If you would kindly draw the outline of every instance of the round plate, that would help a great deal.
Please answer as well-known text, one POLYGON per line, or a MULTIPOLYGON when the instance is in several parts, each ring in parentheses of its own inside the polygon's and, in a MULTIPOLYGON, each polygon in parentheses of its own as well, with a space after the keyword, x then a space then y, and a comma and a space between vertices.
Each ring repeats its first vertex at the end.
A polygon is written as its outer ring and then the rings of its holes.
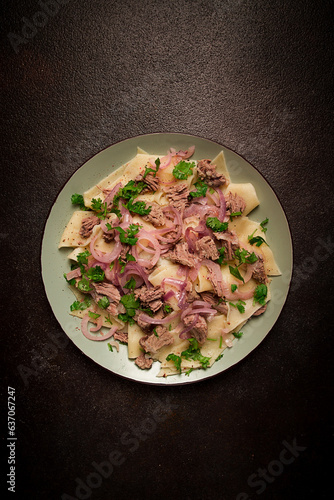
POLYGON ((109 147, 90 159, 73 174, 59 194, 51 209, 45 227, 41 251, 42 276, 47 297, 55 316, 66 334, 82 352, 95 362, 116 374, 140 382, 161 385, 172 385, 196 382, 218 374, 240 361, 259 345, 274 325, 282 309, 288 293, 292 272, 292 243, 288 223, 277 196, 262 175, 244 159, 224 146, 205 139, 190 135, 171 133, 157 133, 130 138, 109 147), (127 346, 121 344, 119 353, 108 351, 107 341, 97 342, 91 341, 84 337, 80 330, 80 320, 69 314, 70 305, 74 301, 74 297, 63 276, 67 268, 66 258, 71 249, 58 249, 58 244, 63 231, 73 212, 73 206, 70 201, 72 193, 82 193, 135 156, 139 146, 150 154, 165 155, 170 147, 185 150, 195 144, 194 159, 213 158, 223 149, 232 182, 251 182, 254 186, 261 204, 249 214, 249 218, 259 222, 269 217, 267 239, 282 273, 280 277, 274 277, 271 284, 271 298, 266 313, 247 322, 243 330, 244 334, 241 339, 235 339, 232 348, 225 349, 223 357, 207 370, 195 370, 188 375, 182 374, 161 378, 156 376, 160 368, 160 362, 155 362, 150 370, 141 370, 127 357, 127 346))

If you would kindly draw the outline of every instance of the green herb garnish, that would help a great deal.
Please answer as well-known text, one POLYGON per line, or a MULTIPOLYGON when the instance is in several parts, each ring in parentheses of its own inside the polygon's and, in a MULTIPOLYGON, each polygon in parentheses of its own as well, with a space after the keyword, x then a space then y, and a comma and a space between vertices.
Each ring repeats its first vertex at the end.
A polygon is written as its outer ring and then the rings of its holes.
POLYGON ((115 227, 114 229, 118 231, 120 234, 120 242, 125 244, 134 245, 135 245, 138 240, 138 238, 134 236, 138 233, 139 229, 140 229, 138 225, 134 224, 130 224, 129 227, 126 231, 120 227, 115 227))
POLYGON ((244 282, 244 278, 242 277, 238 268, 237 267, 233 267, 230 265, 229 264, 229 269, 231 274, 236 278, 244 282))
POLYGON ((206 221, 206 226, 210 228, 215 232, 221 232, 226 231, 228 227, 228 223, 226 222, 222 222, 216 217, 208 217, 206 221))
POLYGON ((91 303, 91 300, 88 298, 86 298, 82 301, 78 301, 78 300, 74 302, 73 303, 70 307, 71 312, 72 311, 79 310, 84 310, 89 307, 90 307, 91 303))
POLYGON ((166 361, 173 361, 177 370, 181 372, 181 357, 174 354, 175 353, 171 353, 166 357, 166 361))
POLYGON ((244 313, 245 311, 245 307, 243 306, 247 303, 241 300, 237 300, 239 301, 235 304, 232 302, 230 302, 230 305, 237 308, 240 313, 244 313))
POLYGON ((103 269, 99 266, 97 264, 97 266, 89 268, 86 272, 86 275, 89 280, 96 282, 101 282, 103 281, 105 277, 105 273, 103 269))
POLYGON ((189 348, 181 353, 181 357, 185 357, 187 360, 192 359, 195 361, 199 361, 201 364, 203 369, 206 369, 208 366, 211 358, 203 356, 200 351, 198 342, 195 338, 190 338, 189 341, 190 345, 189 348))
POLYGON ((98 306, 103 309, 105 309, 110 305, 110 301, 109 301, 108 297, 104 296, 98 301, 98 306))
POLYGON ((239 287, 235 284, 231 284, 231 290, 233 294, 237 289, 239 287))
POLYGON ((201 180, 197 180, 199 181, 195 182, 194 187, 196 187, 196 191, 192 191, 189 193, 189 197, 192 198, 201 197, 205 197, 208 187, 208 185, 201 180))
POLYGON ((264 306, 266 302, 267 292, 268 290, 266 285, 265 284, 261 284, 257 286, 254 293, 254 299, 253 301, 254 305, 257 301, 260 305, 264 306))
POLYGON ((131 290, 135 290, 134 289, 136 285, 136 281, 133 276, 125 283, 124 288, 131 290))
POLYGON ((120 302, 125 308, 127 313, 123 314, 118 314, 118 318, 123 321, 127 322, 131 325, 135 324, 134 323, 133 317, 135 316, 136 312, 136 310, 140 308, 140 303, 138 299, 136 299, 134 293, 130 293, 121 297, 120 302))
POLYGON ((267 217, 266 219, 265 219, 260 223, 261 229, 262 232, 266 233, 267 229, 267 227, 263 227, 268 224, 269 220, 267 217))
POLYGON ((238 331, 240 332, 232 332, 235 338, 240 339, 242 337, 243 333, 244 332, 238 331))
POLYGON ((195 167, 195 163, 193 162, 188 162, 184 160, 181 160, 174 168, 172 174, 173 172, 174 177, 181 180, 186 180, 193 172, 193 168, 195 167))
POLYGON ((85 206, 84 201, 83 195, 75 193, 71 197, 71 203, 75 205, 79 205, 80 209, 83 210, 91 210, 85 206))
POLYGON ((93 311, 88 311, 88 314, 90 318, 94 319, 98 319, 101 315, 97 313, 91 312, 93 311))
POLYGON ((99 198, 97 199, 93 198, 91 203, 92 207, 92 208, 96 214, 100 219, 105 219, 107 215, 107 202, 103 203, 101 199, 99 198))

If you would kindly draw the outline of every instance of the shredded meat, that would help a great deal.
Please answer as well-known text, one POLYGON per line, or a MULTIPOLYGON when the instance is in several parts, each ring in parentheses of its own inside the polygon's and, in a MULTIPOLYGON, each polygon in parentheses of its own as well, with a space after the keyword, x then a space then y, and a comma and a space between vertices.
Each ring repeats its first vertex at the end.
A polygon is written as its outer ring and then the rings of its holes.
MULTIPOLYGON (((192 333, 194 337, 198 342, 199 344, 203 344, 207 338, 208 332, 207 322, 203 316, 199 315, 197 321, 195 325, 191 330, 192 333)), ((195 319, 195 315, 189 315, 184 318, 184 322, 185 326, 189 326, 194 320, 195 319)))
POLYGON ((157 191, 157 190, 159 186, 159 178, 155 176, 151 172, 145 176, 145 178, 144 179, 143 174, 139 174, 134 180, 138 182, 142 181, 148 186, 144 188, 142 192, 149 191, 157 191))
POLYGON ((222 314, 223 314, 227 315, 228 312, 228 308, 225 301, 222 301, 221 297, 220 297, 210 292, 206 291, 201 293, 201 298, 215 309, 222 314))
POLYGON ((95 289, 96 293, 102 296, 107 296, 110 300, 112 302, 116 304, 118 304, 120 300, 120 294, 117 288, 113 285, 112 284, 103 282, 104 283, 92 283, 95 289))
POLYGON ((114 334, 114 339, 124 343, 128 343, 128 334, 123 332, 117 332, 115 333, 114 334))
POLYGON ((230 192, 225 196, 226 206, 226 214, 230 216, 231 213, 242 212, 244 211, 246 207, 246 203, 242 197, 235 193, 234 194, 230 192))
POLYGON ((213 239, 209 236, 204 236, 204 237, 195 242, 196 251, 201 259, 205 259, 205 258, 209 259, 216 260, 219 258, 219 253, 217 249, 216 245, 213 239))
POLYGON ((112 315, 114 316, 118 315, 118 309, 116 304, 112 303, 110 303, 106 310, 108 312, 112 315))
POLYGON ((163 226, 166 222, 166 218, 161 207, 157 203, 153 202, 151 205, 147 205, 146 208, 149 206, 151 207, 151 212, 147 215, 142 216, 142 217, 145 221, 150 222, 155 226, 163 226))
POLYGON ((211 283, 213 287, 215 294, 219 296, 219 297, 223 297, 223 290, 222 285, 217 279, 214 273, 211 269, 209 269, 209 273, 207 276, 208 279, 211 283))
POLYGON ((139 340, 139 343, 143 349, 147 352, 154 354, 160 349, 165 346, 173 344, 174 340, 172 334, 163 326, 160 325, 155 328, 156 336, 153 331, 153 333, 144 337, 139 340))
POLYGON ((267 307, 267 304, 266 304, 260 308, 254 313, 253 312, 253 316, 258 316, 262 314, 266 311, 267 307))
POLYGON ((226 179, 224 175, 218 173, 216 169, 216 165, 212 164, 210 159, 203 159, 198 162, 197 167, 197 172, 201 180, 210 186, 218 186, 222 185, 226 183, 226 179))
POLYGON ((144 369, 150 369, 153 363, 153 359, 150 358, 145 356, 143 352, 141 355, 136 358, 135 363, 139 368, 144 369))
POLYGON ((80 231, 79 232, 80 236, 84 238, 88 238, 91 234, 95 225, 100 224, 100 219, 96 216, 90 216, 88 217, 83 219, 81 225, 80 231))
POLYGON ((119 258, 124 261, 128 260, 127 259, 127 254, 130 250, 130 245, 124 244, 123 243, 122 248, 119 258))
POLYGON ((187 184, 183 183, 180 183, 175 185, 166 187, 165 190, 168 199, 171 205, 177 210, 182 214, 185 208, 188 203, 189 190, 187 184))
POLYGON ((163 303, 161 299, 164 294, 164 291, 161 286, 157 286, 149 289, 145 285, 135 291, 135 298, 140 300, 140 301, 145 307, 149 307, 153 312, 157 311, 162 307, 163 303))
POLYGON ((189 267, 193 267, 197 264, 195 256, 191 254, 190 254, 187 243, 185 242, 180 242, 175 245, 174 249, 167 252, 164 256, 164 257, 169 259, 173 262, 175 262, 189 267))
POLYGON ((113 241, 115 236, 115 230, 110 231, 112 232, 105 233, 103 234, 103 238, 106 243, 109 243, 113 241))
POLYGON ((266 283, 267 281, 267 276, 265 270, 263 258, 261 256, 257 255, 258 260, 253 264, 252 265, 253 270, 252 277, 253 278, 261 283, 266 283))
POLYGON ((196 300, 201 300, 201 298, 199 294, 193 289, 187 294, 187 298, 186 302, 189 303, 191 303, 195 301, 196 300))
POLYGON ((222 232, 214 232, 214 235, 217 240, 223 241, 223 245, 224 245, 227 251, 227 252, 226 256, 227 260, 233 260, 235 256, 234 252, 238 247, 239 249, 239 241, 237 236, 235 232, 233 231, 226 231, 222 232))

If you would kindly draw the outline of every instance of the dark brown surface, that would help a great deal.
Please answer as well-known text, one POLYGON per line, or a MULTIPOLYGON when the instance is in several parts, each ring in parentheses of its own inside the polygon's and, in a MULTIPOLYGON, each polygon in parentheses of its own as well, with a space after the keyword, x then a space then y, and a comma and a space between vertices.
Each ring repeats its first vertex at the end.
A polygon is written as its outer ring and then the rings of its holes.
MULTIPOLYGON (((42 8, 37 1, 2 0, 3 47, 1 81, 2 101, 2 155, 1 226, 3 314, 2 349, 4 356, 4 409, 7 401, 7 385, 16 388, 16 494, 11 498, 52 500, 61 498, 227 500, 254 498, 273 499, 327 499, 326 487, 331 486, 331 457, 333 446, 333 340, 333 163, 332 120, 333 104, 330 88, 333 65, 332 25, 333 14, 331 1, 316 2, 248 0, 108 1, 65 1, 48 16, 37 14, 42 8), (134 135, 153 132, 184 132, 208 138, 225 145, 246 157, 270 182, 285 209, 293 237, 295 271, 293 285, 281 317, 263 343, 240 364, 213 379, 189 386, 164 388, 142 385, 117 377, 87 359, 62 333, 47 302, 40 275, 40 244, 48 211, 62 185, 83 162, 108 145, 134 135), (93 466, 112 459, 118 464, 102 478, 93 466), (77 478, 94 486, 91 493, 77 488, 77 478), (305 449, 294 452, 282 451, 294 443, 305 449), (170 405, 163 414, 157 407, 159 400, 170 405), (39 25, 34 32, 23 18, 39 25), (24 41, 10 34, 30 37, 24 41)), ((6 459, 9 452, 3 440, 3 453, 6 459)), ((4 484, 8 463, 1 471, 4 484)), ((7 437, 5 420, 1 428, 7 437)))

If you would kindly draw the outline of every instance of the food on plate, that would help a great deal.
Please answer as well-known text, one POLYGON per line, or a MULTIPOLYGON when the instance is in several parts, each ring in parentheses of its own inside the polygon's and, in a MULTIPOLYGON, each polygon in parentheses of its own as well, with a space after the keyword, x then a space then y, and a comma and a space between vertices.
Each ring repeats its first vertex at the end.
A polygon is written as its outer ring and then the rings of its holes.
POLYGON ((224 349, 232 347, 234 340, 242 337, 242 328, 251 317, 265 313, 270 296, 270 277, 281 274, 266 238, 268 218, 258 223, 247 216, 260 203, 252 183, 232 183, 223 152, 213 159, 193 159, 195 148, 190 146, 186 151, 171 148, 165 155, 151 155, 140 149, 134 158, 82 194, 74 193, 71 199, 76 208, 61 237, 59 248, 72 247, 68 257, 71 267, 64 275, 76 298, 70 307, 70 313, 80 318, 82 334, 90 341, 104 342, 106 348, 119 350, 119 344, 126 344, 129 358, 135 362, 139 369, 150 369, 155 361, 161 364, 158 376, 174 375, 185 372, 187 376, 193 369, 207 369, 222 357, 224 349))

